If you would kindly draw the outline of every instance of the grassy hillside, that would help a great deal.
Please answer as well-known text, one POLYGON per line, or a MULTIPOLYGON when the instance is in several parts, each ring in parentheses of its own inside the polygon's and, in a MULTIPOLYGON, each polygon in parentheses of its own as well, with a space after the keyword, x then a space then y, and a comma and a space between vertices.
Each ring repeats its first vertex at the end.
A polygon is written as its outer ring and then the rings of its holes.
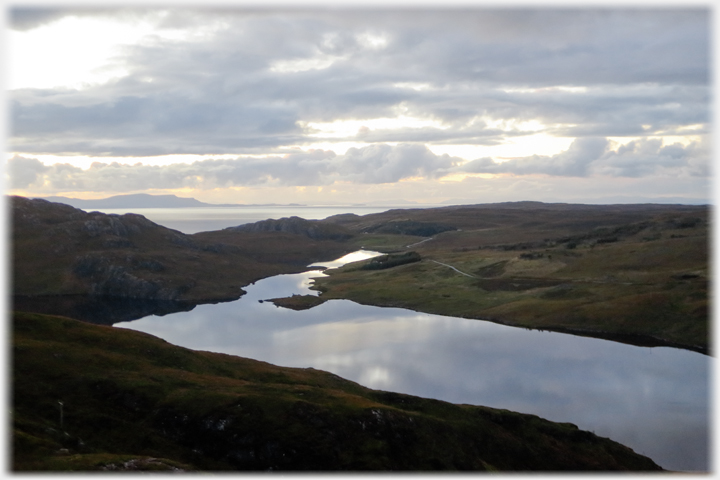
POLYGON ((158 225, 139 215, 108 215, 97 212, 85 212, 63 204, 12 196, 12 238, 13 294, 27 296, 88 294, 98 296, 192 302, 220 301, 238 298, 243 292, 242 287, 262 278, 278 274, 300 272, 311 262, 331 259, 346 253, 351 246, 333 240, 316 240, 303 235, 284 233, 222 231, 189 235, 158 225))
POLYGON ((422 261, 371 272, 364 268, 370 261, 326 272, 331 276, 315 281, 323 299, 346 298, 365 304, 400 307, 431 313, 493 320, 506 324, 610 337, 620 335, 627 341, 670 343, 704 352, 708 351, 708 208, 698 206, 627 205, 616 206, 547 205, 522 202, 515 204, 393 211, 360 217, 343 216, 333 219, 352 231, 369 232, 355 237, 356 244, 386 252, 418 252, 422 261), (373 234, 379 224, 396 222, 400 220, 443 223, 458 228, 428 237, 373 234))
POLYGON ((328 373, 311 369, 283 368, 253 360, 180 348, 144 333, 87 324, 72 319, 34 314, 14 314, 12 333, 12 468, 16 471, 104 471, 291 470, 297 471, 436 470, 660 470, 656 464, 620 444, 577 429, 573 424, 547 422, 539 417, 483 407, 454 404, 365 388, 328 373))

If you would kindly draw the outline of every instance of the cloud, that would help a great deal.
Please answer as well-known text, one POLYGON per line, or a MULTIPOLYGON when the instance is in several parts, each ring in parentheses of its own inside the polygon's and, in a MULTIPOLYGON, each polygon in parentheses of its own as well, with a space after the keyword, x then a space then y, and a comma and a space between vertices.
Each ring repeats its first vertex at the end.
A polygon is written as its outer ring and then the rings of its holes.
POLYGON ((349 149, 342 157, 338 172, 343 180, 359 183, 393 183, 406 178, 416 177, 437 178, 447 174, 450 168, 458 164, 460 159, 451 157, 446 154, 438 156, 433 153, 426 147, 418 145, 400 145, 393 147, 383 144, 379 144, 360 149, 354 148, 349 149))
POLYGON ((574 141, 566 151, 550 156, 540 156, 536 155, 497 162, 490 158, 483 158, 470 161, 459 167, 459 171, 470 173, 509 173, 515 175, 539 174, 552 176, 585 177, 596 175, 611 177, 634 177, 664 175, 709 176, 709 152, 704 143, 692 143, 686 146, 677 143, 663 147, 660 139, 647 139, 632 141, 613 150, 609 148, 610 144, 606 138, 581 138, 574 141))
POLYGON ((340 185, 369 185, 392 184, 404 180, 434 180, 452 174, 481 173, 583 178, 598 177, 612 178, 663 177, 709 177, 708 148, 704 143, 686 145, 674 144, 665 147, 656 139, 634 141, 614 149, 606 138, 577 139, 566 151, 552 156, 533 156, 513 159, 500 163, 488 158, 477 159, 469 162, 445 154, 437 155, 424 146, 412 144, 387 145, 377 144, 361 148, 351 148, 343 155, 337 155, 331 151, 317 150, 267 158, 240 157, 233 159, 215 159, 163 166, 95 162, 86 170, 67 164, 43 165, 38 159, 19 156, 12 157, 8 163, 8 175, 12 188, 52 194, 67 192, 119 192, 189 188, 207 190, 234 187, 253 187, 260 186, 283 187, 340 185))
POLYGON ((538 174, 565 176, 576 176, 581 177, 587 175, 590 164, 600 158, 607 148, 608 142, 605 138, 582 138, 574 141, 567 150, 556 155, 550 156, 541 156, 535 155, 528 157, 512 159, 501 163, 497 163, 488 158, 474 160, 463 165, 462 170, 469 173, 512 173, 517 175, 538 174))
POLYGON ((631 142, 607 153, 593 166, 596 174, 620 177, 638 177, 656 175, 663 172, 674 172, 678 174, 696 176, 710 176, 709 153, 704 144, 692 143, 686 146, 676 143, 662 148, 660 139, 649 139, 631 142))
POLYGON ((433 179, 448 173, 452 167, 462 162, 459 158, 434 154, 424 146, 412 145, 374 145, 360 149, 352 148, 344 155, 337 155, 331 151, 318 150, 268 158, 241 157, 234 159, 216 159, 164 166, 154 166, 138 163, 133 165, 95 162, 86 170, 67 164, 57 164, 46 166, 36 159, 16 156, 10 159, 8 171, 13 188, 56 193, 64 191, 109 192, 139 191, 153 189, 203 188, 208 189, 241 186, 321 186, 335 183, 378 184, 396 182, 400 180, 419 177, 433 179))
MULTIPOLYGON (((11 92, 12 134, 8 144, 13 151, 31 153, 139 156, 178 153, 218 154, 275 153, 292 146, 303 146, 319 141, 298 125, 309 122, 396 117, 400 114, 436 121, 442 128, 371 130, 363 141, 427 144, 499 144, 523 131, 498 129, 492 122, 510 119, 538 121, 549 134, 578 137, 641 136, 709 122, 709 9, 568 9, 364 10, 335 12, 323 10, 113 10, 84 13, 131 21, 155 22, 155 33, 134 44, 122 46, 108 62, 129 74, 122 78, 81 89, 22 89, 11 92), (407 88, 420 83, 427 88, 407 88)), ((60 17, 57 10, 16 10, 12 19, 16 28, 30 28, 60 17)), ((567 168, 575 161, 557 158, 557 171, 567 168)), ((385 170, 384 178, 396 177, 385 170)))
POLYGON ((7 174, 9 175, 11 189, 23 189, 28 187, 37 182, 38 178, 49 169, 36 158, 28 158, 20 156, 15 156, 8 160, 7 174))
POLYGON ((47 8, 17 7, 9 9, 8 14, 10 27, 16 30, 22 31, 29 30, 54 21, 68 15, 67 10, 58 8, 47 8))

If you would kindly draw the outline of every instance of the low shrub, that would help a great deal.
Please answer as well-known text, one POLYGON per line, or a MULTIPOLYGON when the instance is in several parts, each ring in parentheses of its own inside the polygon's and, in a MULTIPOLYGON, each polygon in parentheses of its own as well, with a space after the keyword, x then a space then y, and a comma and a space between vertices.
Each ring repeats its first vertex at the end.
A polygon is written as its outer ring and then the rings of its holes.
POLYGON ((400 254, 389 254, 373 258, 370 262, 359 268, 362 270, 379 270, 391 268, 397 266, 420 261, 421 257, 417 252, 413 251, 400 254))

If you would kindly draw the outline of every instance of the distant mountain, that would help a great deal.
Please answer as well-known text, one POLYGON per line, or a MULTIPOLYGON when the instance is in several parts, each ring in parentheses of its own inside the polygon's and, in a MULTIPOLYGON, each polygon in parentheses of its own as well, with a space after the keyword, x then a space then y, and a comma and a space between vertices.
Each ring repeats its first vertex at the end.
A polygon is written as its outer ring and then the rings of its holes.
POLYGON ((127 194, 129 195, 118 195, 102 199, 91 199, 89 200, 58 196, 44 197, 44 199, 53 202, 68 204, 76 208, 87 209, 98 208, 103 209, 108 208, 176 208, 199 207, 234 206, 242 206, 237 204, 225 204, 221 205, 202 202, 193 198, 185 198, 174 195, 127 194))
POLYGON ((94 199, 86 200, 60 196, 38 197, 34 197, 52 202, 61 203, 85 210, 98 209, 152 208, 227 207, 268 206, 304 206, 296 203, 286 204, 214 204, 202 202, 193 198, 185 198, 172 195, 128 194, 126 195, 118 195, 101 199, 94 199))
POLYGON ((127 194, 129 195, 119 195, 101 199, 91 199, 89 200, 58 196, 42 197, 47 201, 67 204, 76 208, 85 209, 89 209, 96 208, 100 209, 113 208, 172 208, 195 207, 211 207, 216 205, 205 203, 192 198, 184 198, 173 195, 127 194))

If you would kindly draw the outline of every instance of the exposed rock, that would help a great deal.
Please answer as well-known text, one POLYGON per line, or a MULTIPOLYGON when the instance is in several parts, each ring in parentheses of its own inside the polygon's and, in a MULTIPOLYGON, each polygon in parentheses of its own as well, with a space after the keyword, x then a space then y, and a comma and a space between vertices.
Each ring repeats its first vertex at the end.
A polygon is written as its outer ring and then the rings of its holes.
POLYGON ((92 238, 93 237, 103 234, 110 234, 121 237, 128 237, 128 230, 120 219, 118 215, 107 215, 95 213, 91 213, 91 219, 84 221, 84 228, 92 238))

